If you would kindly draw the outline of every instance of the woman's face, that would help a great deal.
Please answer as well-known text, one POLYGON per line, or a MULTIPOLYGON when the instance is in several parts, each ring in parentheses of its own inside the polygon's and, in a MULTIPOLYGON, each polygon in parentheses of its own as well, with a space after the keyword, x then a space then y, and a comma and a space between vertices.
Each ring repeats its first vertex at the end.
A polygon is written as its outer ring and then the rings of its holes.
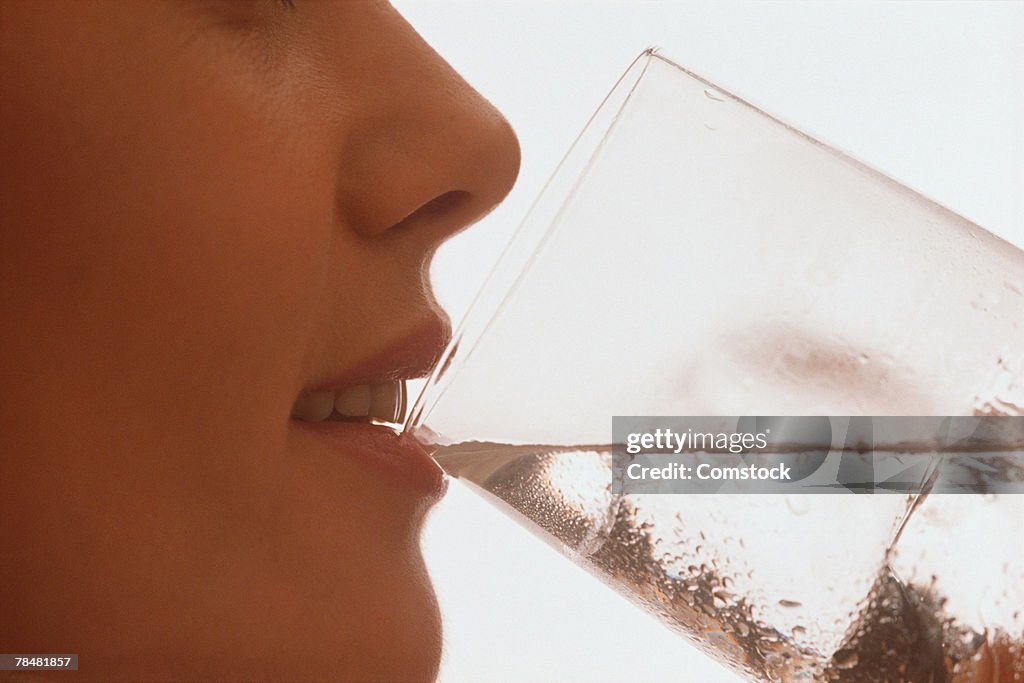
POLYGON ((438 612, 417 547, 421 520, 439 490, 438 474, 416 449, 378 428, 334 420, 313 424, 336 392, 352 414, 366 414, 368 402, 387 403, 395 379, 424 373, 443 346, 448 327, 435 308, 426 279, 428 260, 440 242, 486 213, 507 193, 518 171, 518 143, 504 119, 444 63, 387 4, 376 2, 168 1, 156 3, 10 3, 0 6, 0 397, 0 532, 5 558, 0 568, 0 652, 79 652, 83 672, 102 677, 165 677, 427 679, 435 673, 440 649, 438 612))

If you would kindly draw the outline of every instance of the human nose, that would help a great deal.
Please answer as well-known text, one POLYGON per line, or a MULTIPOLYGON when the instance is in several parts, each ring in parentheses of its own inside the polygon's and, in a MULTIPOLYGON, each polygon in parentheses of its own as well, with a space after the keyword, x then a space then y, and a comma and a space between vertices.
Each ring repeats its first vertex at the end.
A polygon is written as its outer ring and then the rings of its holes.
POLYGON ((431 247, 486 215, 510 190, 519 171, 520 155, 517 138, 505 118, 435 53, 393 9, 380 20, 391 24, 377 50, 379 71, 378 87, 361 118, 366 124, 364 134, 351 135, 344 151, 344 178, 338 189, 341 213, 353 230, 364 237, 380 237, 406 230, 431 247))

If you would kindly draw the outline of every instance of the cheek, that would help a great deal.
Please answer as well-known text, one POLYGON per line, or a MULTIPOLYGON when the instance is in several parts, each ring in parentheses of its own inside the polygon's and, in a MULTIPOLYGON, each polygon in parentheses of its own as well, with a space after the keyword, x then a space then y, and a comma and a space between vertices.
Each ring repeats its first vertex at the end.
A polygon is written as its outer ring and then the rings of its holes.
MULTIPOLYGON (((2 185, 4 217, 0 302, 8 332, 0 337, 0 367, 17 370, 3 378, 0 422, 15 428, 0 430, 0 451, 25 455, 4 464, 4 473, 26 482, 26 488, 0 509, 24 510, 25 523, 90 540, 118 558, 126 552, 121 534, 138 524, 138 539, 157 532, 169 547, 189 547, 198 526, 242 527, 272 488, 283 467, 287 420, 324 277, 330 223, 310 197, 331 183, 327 174, 310 177, 315 154, 301 165, 279 122, 259 112, 236 86, 195 76, 211 69, 182 53, 172 69, 164 56, 135 47, 142 57, 133 63, 90 63, 104 52, 86 49, 81 64, 49 63, 39 54, 37 67, 54 72, 12 91, 25 99, 4 110, 2 185), (54 507, 30 495, 33 485, 68 504, 54 507), (64 88, 30 86, 72 72, 64 88)), ((224 79, 245 80, 229 69, 224 79)))
MULTIPOLYGON (((13 238, 18 261, 10 265, 9 311, 23 334, 12 353, 35 365, 30 376, 57 386, 74 407, 98 406, 122 422, 131 417, 173 424, 179 441, 212 416, 237 439, 241 424, 275 419, 281 431, 295 393, 301 358, 323 291, 331 221, 313 197, 323 197, 330 175, 314 173, 318 159, 292 152, 281 124, 249 110, 231 89, 212 85, 190 97, 189 107, 172 106, 180 93, 140 89, 142 101, 85 93, 71 95, 81 106, 34 102, 36 126, 24 125, 32 155, 5 175, 21 229, 13 238), (152 107, 181 113, 154 116, 152 107)), ((80 417, 103 421, 100 413, 80 417)))

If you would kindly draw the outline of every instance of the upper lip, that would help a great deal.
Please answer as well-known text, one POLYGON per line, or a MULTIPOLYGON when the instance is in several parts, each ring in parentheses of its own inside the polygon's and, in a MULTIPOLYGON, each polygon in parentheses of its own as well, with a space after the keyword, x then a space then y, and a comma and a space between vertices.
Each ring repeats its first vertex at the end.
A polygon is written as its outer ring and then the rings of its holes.
POLYGON ((335 374, 320 378, 312 384, 311 391, 334 391, 351 386, 417 378, 427 375, 434 367, 451 338, 451 328, 447 317, 432 316, 391 345, 335 374))

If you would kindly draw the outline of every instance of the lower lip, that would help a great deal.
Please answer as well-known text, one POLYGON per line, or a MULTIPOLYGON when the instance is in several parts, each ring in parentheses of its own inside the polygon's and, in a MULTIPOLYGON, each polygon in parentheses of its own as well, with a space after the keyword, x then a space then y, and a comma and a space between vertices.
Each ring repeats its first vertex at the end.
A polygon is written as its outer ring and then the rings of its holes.
POLYGON ((386 427, 363 423, 332 421, 324 421, 315 423, 292 420, 292 424, 326 443, 332 452, 338 453, 342 457, 354 458, 404 489, 411 495, 428 500, 439 500, 447 489, 447 482, 443 471, 417 441, 407 435, 398 434, 386 427))

